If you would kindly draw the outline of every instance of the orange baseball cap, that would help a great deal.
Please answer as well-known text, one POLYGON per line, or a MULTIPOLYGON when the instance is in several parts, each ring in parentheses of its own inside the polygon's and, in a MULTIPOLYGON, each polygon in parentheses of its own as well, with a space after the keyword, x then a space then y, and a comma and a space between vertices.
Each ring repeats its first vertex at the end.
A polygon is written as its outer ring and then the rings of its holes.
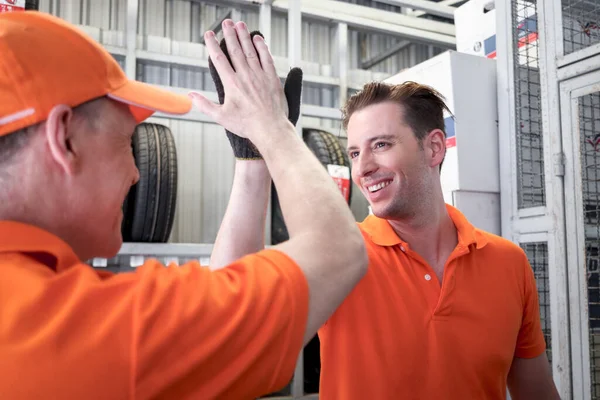
POLYGON ((127 104, 138 123, 149 117, 156 111, 172 114, 185 114, 191 110, 192 102, 187 96, 174 94, 140 82, 128 79, 116 60, 99 44, 77 27, 61 19, 39 11, 0 12, 0 136, 46 120, 51 109, 56 105, 63 104, 74 107, 90 100, 104 96, 127 104))

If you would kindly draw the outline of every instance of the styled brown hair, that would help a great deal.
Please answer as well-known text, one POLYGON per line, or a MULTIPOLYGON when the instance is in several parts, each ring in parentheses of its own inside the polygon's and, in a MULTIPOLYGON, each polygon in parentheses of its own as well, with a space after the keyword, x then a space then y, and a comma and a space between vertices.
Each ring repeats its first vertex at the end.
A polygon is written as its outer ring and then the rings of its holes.
POLYGON ((425 136, 434 129, 439 129, 446 135, 444 120, 444 110, 453 115, 445 103, 445 97, 432 87, 411 81, 407 81, 401 84, 392 84, 381 82, 371 82, 364 85, 363 89, 350 97, 342 110, 343 121, 342 119, 343 128, 347 129, 350 117, 353 113, 371 105, 389 101, 399 104, 403 111, 403 118, 405 122, 412 130, 420 144, 425 136))

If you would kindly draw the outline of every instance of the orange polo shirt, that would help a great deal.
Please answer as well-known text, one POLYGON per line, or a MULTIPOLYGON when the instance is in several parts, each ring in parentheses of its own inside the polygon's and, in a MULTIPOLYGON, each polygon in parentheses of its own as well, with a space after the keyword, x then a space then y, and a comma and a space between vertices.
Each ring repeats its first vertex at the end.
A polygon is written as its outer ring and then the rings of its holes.
POLYGON ((32 399, 252 399, 283 387, 291 379, 302 344, 308 310, 308 288, 304 275, 296 264, 281 252, 268 250, 244 257, 223 270, 211 271, 193 262, 180 266, 166 267, 155 261, 148 261, 133 273, 115 274, 96 271, 80 261, 66 243, 46 231, 19 223, 0 220, 0 398, 13 400, 32 399))
POLYGON ((545 343, 540 324, 538 298, 533 272, 523 251, 510 241, 474 228, 456 208, 446 206, 458 231, 458 244, 446 264, 441 288, 435 273, 418 254, 399 238, 387 221, 370 215, 360 226, 366 241, 370 262, 369 271, 319 332, 321 344, 321 373, 320 398, 324 400, 380 399, 427 399, 505 399, 507 376, 514 357, 532 358, 545 352, 545 343))

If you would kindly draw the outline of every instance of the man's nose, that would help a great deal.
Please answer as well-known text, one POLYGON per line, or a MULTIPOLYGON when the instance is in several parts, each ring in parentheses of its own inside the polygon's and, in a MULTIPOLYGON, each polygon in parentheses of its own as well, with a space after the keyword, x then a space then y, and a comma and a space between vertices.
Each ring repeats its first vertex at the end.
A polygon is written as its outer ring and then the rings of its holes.
POLYGON ((377 166, 374 159, 371 154, 367 152, 362 152, 358 157, 357 164, 355 167, 356 172, 359 177, 365 177, 371 174, 377 170, 377 166))

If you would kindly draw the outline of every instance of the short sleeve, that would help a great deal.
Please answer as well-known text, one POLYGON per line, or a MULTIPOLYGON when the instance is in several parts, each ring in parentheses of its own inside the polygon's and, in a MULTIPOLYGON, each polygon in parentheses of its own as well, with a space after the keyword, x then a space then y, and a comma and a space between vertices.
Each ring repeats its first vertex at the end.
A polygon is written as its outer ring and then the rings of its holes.
POLYGON ((523 317, 521 327, 518 336, 515 356, 519 358, 533 358, 538 356, 543 353, 546 349, 545 339, 541 327, 540 314, 540 310, 537 287, 533 270, 529 263, 525 254, 523 253, 522 259, 524 274, 524 302, 523 317))
POLYGON ((213 271, 194 262, 178 267, 174 266, 166 268, 157 263, 144 265, 139 272, 142 282, 136 301, 135 331, 137 335, 135 376, 136 398, 183 398, 222 399, 255 398, 272 392, 286 385, 292 377, 298 356, 303 347, 303 339, 308 313, 308 284, 302 272, 295 262, 279 251, 269 249, 244 257, 225 268, 213 271))

